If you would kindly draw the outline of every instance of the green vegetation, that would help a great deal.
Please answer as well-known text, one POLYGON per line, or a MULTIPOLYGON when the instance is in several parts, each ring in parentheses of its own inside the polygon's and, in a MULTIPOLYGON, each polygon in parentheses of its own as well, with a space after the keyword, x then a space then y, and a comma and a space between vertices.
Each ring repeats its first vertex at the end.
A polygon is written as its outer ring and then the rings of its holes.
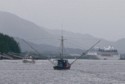
POLYGON ((6 53, 4 54, 11 52, 16 53, 20 53, 21 52, 18 44, 14 39, 15 38, 9 37, 11 36, 5 35, 0 33, 0 53, 2 54, 6 53))

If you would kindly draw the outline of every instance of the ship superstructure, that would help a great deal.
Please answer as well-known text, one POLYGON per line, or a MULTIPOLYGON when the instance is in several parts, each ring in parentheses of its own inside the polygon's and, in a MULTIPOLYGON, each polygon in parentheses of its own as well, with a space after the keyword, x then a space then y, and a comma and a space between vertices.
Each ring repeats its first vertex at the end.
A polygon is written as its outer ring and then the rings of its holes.
POLYGON ((93 55, 97 57, 102 60, 117 60, 121 57, 120 56, 117 49, 116 50, 113 46, 110 46, 102 48, 98 48, 91 50, 92 51, 88 52, 88 55, 93 55))

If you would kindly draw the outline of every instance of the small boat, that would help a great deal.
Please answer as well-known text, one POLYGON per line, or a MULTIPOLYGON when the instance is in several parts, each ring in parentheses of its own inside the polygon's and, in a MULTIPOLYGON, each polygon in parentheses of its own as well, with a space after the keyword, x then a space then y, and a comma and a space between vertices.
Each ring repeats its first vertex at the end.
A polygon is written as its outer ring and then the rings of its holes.
POLYGON ((69 70, 71 66, 69 62, 67 61, 69 60, 64 59, 64 39, 62 34, 61 39, 61 48, 60 59, 57 60, 57 65, 53 66, 54 70, 69 70))
POLYGON ((23 59, 23 63, 35 63, 35 61, 32 56, 28 56, 30 57, 26 57, 23 59))

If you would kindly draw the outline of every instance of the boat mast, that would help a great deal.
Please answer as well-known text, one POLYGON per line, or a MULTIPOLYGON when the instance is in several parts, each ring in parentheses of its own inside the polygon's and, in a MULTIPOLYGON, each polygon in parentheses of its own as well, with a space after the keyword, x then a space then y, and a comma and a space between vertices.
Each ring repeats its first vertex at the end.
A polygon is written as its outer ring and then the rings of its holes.
POLYGON ((61 37, 61 59, 63 59, 64 53, 64 39, 62 35, 61 37))
POLYGON ((61 43, 61 56, 60 54, 61 58, 62 60, 64 56, 64 42, 63 29, 63 24, 62 26, 62 30, 61 43))

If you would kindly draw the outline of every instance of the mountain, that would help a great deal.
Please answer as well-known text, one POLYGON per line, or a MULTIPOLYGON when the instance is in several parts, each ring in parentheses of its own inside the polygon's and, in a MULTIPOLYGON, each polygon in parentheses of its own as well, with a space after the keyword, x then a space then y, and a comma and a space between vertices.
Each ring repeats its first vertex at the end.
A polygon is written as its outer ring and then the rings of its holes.
MULTIPOLYGON (((15 38, 15 40, 19 43, 20 49, 21 47, 22 52, 33 52, 37 54, 55 54, 53 55, 58 54, 59 54, 60 50, 61 52, 60 47, 50 46, 52 45, 41 44, 37 44, 27 41, 24 40, 19 38, 15 38)), ((79 49, 67 48, 64 49, 65 54, 80 54, 78 55, 82 54, 83 50, 79 49)))
POLYGON ((29 21, 23 19, 13 14, 6 12, 0 12, 0 32, 2 32, 11 36, 16 37, 22 38, 36 43, 42 42, 36 39, 38 38, 39 39, 43 37, 46 38, 50 37, 49 38, 53 35, 51 35, 43 28, 39 26, 38 26, 35 24, 29 21))
MULTIPOLYGON (((24 39, 29 42, 33 43, 32 45, 38 46, 37 47, 38 49, 42 51, 42 47, 43 48, 49 51, 51 50, 49 49, 56 51, 60 44, 60 40, 59 40, 61 36, 61 30, 51 30, 37 25, 32 22, 26 20, 21 18, 21 17, 15 15, 11 13, 5 12, 0 12, 0 32, 7 34, 11 36, 20 38, 24 39)), ((81 49, 88 49, 90 47, 99 40, 102 42, 97 45, 98 47, 102 47, 111 45, 118 49, 120 53, 125 53, 125 39, 122 39, 115 42, 108 41, 104 39, 94 37, 94 36, 88 34, 72 33, 74 32, 63 31, 63 33, 65 40, 65 46, 66 48, 81 49)), ((24 46, 25 48, 22 49, 26 49, 26 47, 27 46, 24 46)))
MULTIPOLYGON (((115 44, 113 42, 105 40, 106 39, 97 38, 91 35, 87 34, 73 33, 74 32, 63 31, 63 36, 64 36, 66 40, 65 41, 65 45, 68 47, 74 48, 87 49, 89 48, 99 40, 101 40, 101 41, 98 45, 98 47, 103 47, 108 45, 115 44)), ((57 36, 57 38, 60 38, 61 34, 61 31, 59 30, 48 30, 49 33, 55 35, 53 36, 57 36)))
POLYGON ((123 39, 121 39, 117 41, 112 45, 120 51, 118 52, 125 53, 125 38, 123 39))

